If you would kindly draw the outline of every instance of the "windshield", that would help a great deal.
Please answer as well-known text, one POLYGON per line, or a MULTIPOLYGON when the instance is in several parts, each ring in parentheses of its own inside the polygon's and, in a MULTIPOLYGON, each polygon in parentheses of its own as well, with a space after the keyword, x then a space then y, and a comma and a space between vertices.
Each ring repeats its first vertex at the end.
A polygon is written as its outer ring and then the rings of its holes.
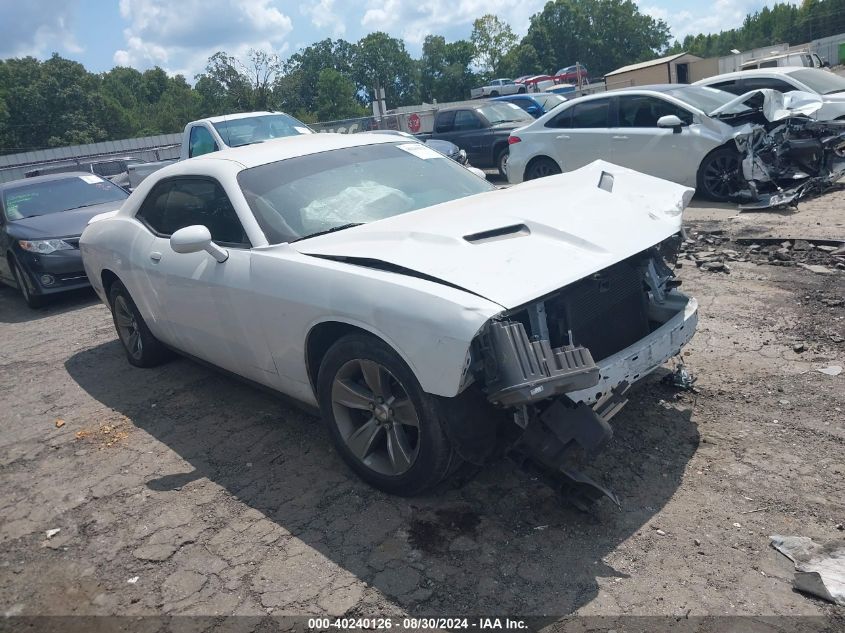
POLYGON ((258 222, 271 244, 294 241, 349 226, 376 221, 434 205, 495 189, 492 185, 441 154, 416 141, 367 145, 334 150, 279 161, 244 170, 238 176, 239 184, 258 222))
POLYGON ((536 95, 534 98, 539 102, 546 112, 547 112, 566 101, 566 99, 558 95, 550 94, 552 95, 536 95))
MULTIPOLYGON (((721 90, 714 88, 699 86, 685 86, 668 90, 664 92, 694 107, 703 112, 708 114, 735 99, 737 95, 721 90)), ((748 110, 748 106, 739 105, 731 111, 737 113, 741 111, 748 110)))
POLYGON ((20 185, 3 192, 3 204, 7 218, 11 221, 18 220, 28 217, 45 215, 110 202, 123 200, 128 197, 128 193, 119 187, 95 175, 81 175, 20 185))
POLYGON ((284 114, 273 114, 242 118, 236 118, 212 124, 228 147, 236 147, 265 141, 271 139, 313 133, 308 126, 291 116, 284 114))
POLYGON ((481 114, 492 125, 527 120, 533 120, 532 117, 519 107, 511 103, 499 102, 501 103, 490 103, 478 108, 477 112, 481 114))
POLYGON ((806 68, 793 71, 787 74, 804 84, 814 92, 824 95, 836 93, 845 92, 845 78, 828 71, 811 68, 806 68))

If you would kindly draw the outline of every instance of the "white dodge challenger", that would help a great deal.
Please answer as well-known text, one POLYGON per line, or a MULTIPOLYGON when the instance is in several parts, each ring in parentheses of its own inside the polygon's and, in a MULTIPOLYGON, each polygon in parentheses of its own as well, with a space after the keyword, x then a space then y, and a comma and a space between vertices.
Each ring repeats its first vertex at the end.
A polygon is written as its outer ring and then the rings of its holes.
POLYGON ((387 492, 411 495, 437 484, 464 462, 480 463, 503 446, 523 467, 540 474, 579 506, 612 493, 572 466, 572 454, 591 455, 613 435, 607 420, 623 406, 627 387, 677 354, 694 333, 698 314, 695 300, 681 293, 666 260, 674 257, 681 239, 682 214, 693 190, 600 161, 575 171, 500 190, 423 144, 392 136, 319 134, 281 139, 193 158, 159 170, 143 182, 119 210, 93 218, 79 241, 87 276, 110 311, 130 364, 147 368, 165 361, 174 349, 319 408, 341 456, 367 482, 387 492))

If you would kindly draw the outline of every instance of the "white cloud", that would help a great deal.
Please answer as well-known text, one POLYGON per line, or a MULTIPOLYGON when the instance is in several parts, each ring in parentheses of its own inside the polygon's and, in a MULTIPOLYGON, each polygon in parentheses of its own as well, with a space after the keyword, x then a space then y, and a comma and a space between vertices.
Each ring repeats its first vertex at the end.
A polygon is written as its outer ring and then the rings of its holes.
POLYGON ((496 15, 509 24, 518 36, 524 35, 527 31, 530 16, 542 10, 545 0, 419 0, 412 2, 400 2, 400 0, 370 0, 361 22, 362 27, 372 30, 388 30, 394 34, 399 34, 409 44, 420 44, 428 34, 443 34, 444 30, 458 28, 466 32, 463 37, 469 37, 474 20, 486 14, 496 15))
POLYGON ((309 17, 313 26, 322 31, 329 31, 333 37, 337 38, 343 36, 346 31, 345 19, 335 11, 334 6, 335 0, 321 0, 315 4, 300 4, 300 13, 309 17))
POLYGON ((45 57, 53 52, 78 53, 83 50, 73 35, 72 26, 77 9, 77 2, 64 0, 44 0, 24 2, 7 1, 0 2, 0 58, 27 56, 45 57))
POLYGON ((712 2, 697 4, 694 12, 689 10, 677 10, 654 5, 647 5, 643 2, 639 2, 641 11, 655 18, 664 20, 670 27, 673 39, 683 40, 686 35, 710 34, 741 27, 747 14, 760 10, 767 3, 761 0, 716 0, 712 2))
POLYGON ((204 68, 207 58, 219 50, 241 57, 251 48, 284 52, 290 47, 286 40, 292 29, 292 20, 268 0, 181 0, 177 2, 166 0, 120 0, 120 14, 129 24, 124 31, 125 47, 116 51, 113 56, 114 63, 143 69, 158 65, 171 73, 180 73, 190 79, 204 68))

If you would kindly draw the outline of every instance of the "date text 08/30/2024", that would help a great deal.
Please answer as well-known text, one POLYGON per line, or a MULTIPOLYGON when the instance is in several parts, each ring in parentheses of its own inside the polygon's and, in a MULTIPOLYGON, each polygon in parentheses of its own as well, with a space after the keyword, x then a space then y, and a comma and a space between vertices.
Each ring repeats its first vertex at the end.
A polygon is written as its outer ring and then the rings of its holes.
POLYGON ((388 630, 392 629, 403 630, 437 629, 456 630, 460 629, 469 630, 518 630, 527 629, 527 624, 521 619, 501 618, 497 617, 453 618, 434 617, 430 618, 385 618, 309 618, 308 623, 308 629, 315 631, 342 630, 388 630))

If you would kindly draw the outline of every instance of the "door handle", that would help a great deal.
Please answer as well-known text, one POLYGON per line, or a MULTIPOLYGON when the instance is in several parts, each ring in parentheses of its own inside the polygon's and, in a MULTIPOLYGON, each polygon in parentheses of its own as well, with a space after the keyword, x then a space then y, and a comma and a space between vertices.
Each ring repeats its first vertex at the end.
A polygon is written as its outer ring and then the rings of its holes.
POLYGON ((562 134, 556 136, 556 139, 568 139, 572 138, 568 135, 562 134))
POLYGON ((158 252, 155 251, 150 253, 150 259, 156 262, 160 261, 162 257, 162 253, 158 252))
POLYGON ((614 140, 626 140, 630 137, 623 135, 615 135, 611 137, 614 140))

